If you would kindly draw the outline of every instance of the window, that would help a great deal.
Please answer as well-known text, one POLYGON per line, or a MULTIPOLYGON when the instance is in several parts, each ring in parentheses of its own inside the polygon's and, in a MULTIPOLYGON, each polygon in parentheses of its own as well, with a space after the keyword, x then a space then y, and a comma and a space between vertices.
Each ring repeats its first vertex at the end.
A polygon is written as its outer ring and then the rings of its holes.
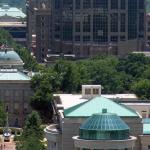
POLYGON ((146 118, 147 114, 147 111, 142 111, 142 118, 146 118))
POLYGON ((111 32, 118 32, 118 14, 117 13, 113 13, 112 15, 111 13, 111 32))
POLYGON ((28 108, 28 104, 26 103, 24 103, 24 112, 27 112, 28 108))
POLYGON ((18 126, 19 125, 19 121, 17 117, 15 120, 14 126, 18 126))
POLYGON ((113 42, 117 42, 118 40, 118 36, 111 36, 111 41, 113 42))
POLYGON ((118 9, 118 0, 111 0, 111 9, 118 9))
POLYGON ((139 9, 144 9, 144 0, 139 0, 139 9))
POLYGON ((90 36, 83 36, 83 42, 89 42, 90 40, 90 36))
POLYGON ((125 1, 127 0, 121 0, 120 4, 120 8, 123 9, 127 8, 126 7, 126 2, 125 1))
POLYGON ((108 8, 108 0, 93 0, 93 7, 96 8, 101 8, 107 10, 108 8))
POLYGON ((93 89, 93 93, 94 95, 98 95, 99 93, 99 89, 93 89))
POLYGON ((80 32, 80 22, 75 22, 75 32, 80 32))
POLYGON ((148 35, 147 40, 150 40, 150 36, 149 37, 148 35))
POLYGON ((125 32, 125 28, 126 18, 124 17, 126 17, 124 13, 123 13, 121 14, 120 15, 120 32, 125 32))
POLYGON ((75 7, 76 9, 80 9, 80 0, 75 0, 75 7))
POLYGON ((120 41, 125 41, 125 36, 123 35, 124 36, 120 36, 120 41))
POLYGON ((91 6, 91 1, 89 0, 83 0, 83 8, 90 8, 91 6))
POLYGON ((80 41, 80 35, 76 35, 75 37, 75 41, 80 41))
POLYGON ((9 110, 9 105, 7 103, 5 109, 7 113, 9 110))
POLYGON ((91 95, 91 89, 85 89, 85 94, 89 95, 90 93, 91 95))
POLYGON ((95 43, 104 43, 108 41, 108 26, 107 28, 108 24, 108 16, 104 13, 96 13, 95 15, 94 13, 93 20, 93 39, 95 43))
POLYGON ((83 27, 83 32, 90 32, 90 15, 86 15, 84 16, 83 27))

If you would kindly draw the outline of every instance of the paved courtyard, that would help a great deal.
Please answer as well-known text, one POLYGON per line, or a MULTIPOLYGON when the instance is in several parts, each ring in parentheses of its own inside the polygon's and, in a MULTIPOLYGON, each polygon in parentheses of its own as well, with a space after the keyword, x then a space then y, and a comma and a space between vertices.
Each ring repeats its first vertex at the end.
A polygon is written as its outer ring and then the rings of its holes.
POLYGON ((0 139, 0 150, 16 150, 15 147, 15 142, 14 142, 12 137, 10 140, 10 142, 4 142, 3 136, 1 134, 0 139))
POLYGON ((0 150, 15 150, 15 143, 13 142, 4 142, 4 143, 0 145, 0 150))

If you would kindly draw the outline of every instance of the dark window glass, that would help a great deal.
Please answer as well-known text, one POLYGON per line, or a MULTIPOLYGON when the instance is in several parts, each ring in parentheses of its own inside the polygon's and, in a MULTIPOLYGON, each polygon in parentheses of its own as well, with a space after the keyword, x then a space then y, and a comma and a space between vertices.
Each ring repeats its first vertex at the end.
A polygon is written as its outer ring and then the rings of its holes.
POLYGON ((144 32, 144 13, 140 13, 139 16, 139 32, 144 32))
POLYGON ((118 14, 117 13, 113 13, 112 15, 111 13, 111 32, 118 32, 118 14))
POLYGON ((80 9, 80 0, 75 0, 75 7, 76 9, 80 9))
POLYGON ((68 9, 72 10, 73 6, 73 1, 71 0, 63 0, 63 7, 64 9, 68 8, 68 9))
POLYGON ((108 9, 108 0, 93 0, 93 7, 95 8, 99 8, 108 9))
POLYGON ((83 32, 90 32, 90 15, 86 15, 84 16, 83 25, 83 32))
POLYGON ((83 42, 89 42, 90 40, 90 36, 83 36, 83 42))
POLYGON ((90 8, 91 6, 91 1, 89 0, 83 0, 83 8, 90 8))
POLYGON ((137 17, 137 0, 128 0, 128 39, 133 39, 137 38, 137 24, 138 26, 137 17))
POLYGON ((113 42, 117 42, 118 40, 118 36, 111 36, 111 41, 113 42))
POLYGON ((126 0, 121 0, 120 3, 120 7, 121 9, 125 9, 126 7, 126 0))
POLYGON ((55 9, 59 9, 60 7, 60 0, 56 0, 54 1, 55 3, 55 9))
POLYGON ((76 32, 80 32, 80 22, 75 22, 75 30, 76 32))
POLYGON ((125 36, 120 36, 120 41, 125 41, 125 36))
POLYGON ((75 41, 80 41, 80 35, 76 35, 75 37, 75 41))
POLYGON ((120 32, 125 32, 125 28, 126 24, 124 23, 126 23, 126 19, 125 16, 126 18, 125 14, 120 14, 120 32))
POLYGON ((139 9, 144 9, 144 0, 139 0, 139 9))
POLYGON ((72 20, 68 20, 70 19, 66 20, 63 22, 63 40, 66 41, 71 41, 72 39, 72 31, 73 33, 72 28, 72 20))
POLYGON ((111 9, 118 9, 118 0, 111 0, 111 9))
POLYGON ((107 28, 108 24, 108 17, 107 15, 103 13, 98 13, 100 14, 94 14, 93 19, 93 39, 95 43, 104 43, 108 41, 108 26, 107 28))

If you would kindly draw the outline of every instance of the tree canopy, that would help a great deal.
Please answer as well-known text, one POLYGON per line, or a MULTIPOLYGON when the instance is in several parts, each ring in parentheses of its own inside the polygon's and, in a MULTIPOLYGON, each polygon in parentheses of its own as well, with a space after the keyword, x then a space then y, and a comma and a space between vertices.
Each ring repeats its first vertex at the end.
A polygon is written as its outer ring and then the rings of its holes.
POLYGON ((38 64, 34 58, 30 55, 29 50, 28 50, 22 46, 16 43, 11 36, 6 30, 2 29, 0 29, 0 43, 5 44, 3 43, 7 43, 8 46, 14 48, 14 49, 19 55, 25 64, 24 67, 26 69, 36 71, 34 70, 38 70, 38 64))
POLYGON ((43 129, 41 127, 41 121, 40 117, 36 111, 34 111, 27 117, 25 125, 23 129, 23 132, 20 138, 18 139, 16 147, 16 150, 27 150, 31 149, 32 146, 32 150, 45 150, 45 148, 42 142, 41 141, 43 138, 43 129))
MULTIPOLYGON (((33 78, 32 84, 36 93, 35 97, 41 91, 45 91, 45 89, 49 88, 48 93, 55 93, 59 92, 68 93, 72 93, 81 92, 81 84, 101 84, 103 87, 102 93, 106 94, 125 93, 134 93, 141 98, 140 93, 139 95, 140 90, 136 90, 140 86, 134 86, 138 83, 146 79, 148 81, 150 80, 150 58, 146 57, 142 54, 130 54, 123 58, 118 58, 114 56, 99 56, 92 58, 81 60, 74 61, 62 60, 57 61, 57 63, 52 66, 41 71, 40 74, 33 78)), ((148 82, 142 86, 144 87, 146 93, 148 92, 149 86, 148 82)), ((150 99, 150 94, 144 94, 143 99, 150 99)), ((42 96, 42 92, 40 97, 44 97, 42 96)), ((37 99, 34 101, 37 102, 37 99)))
POLYGON ((7 116, 4 106, 4 105, 0 100, 0 125, 1 127, 5 126, 6 120, 6 116, 7 116))

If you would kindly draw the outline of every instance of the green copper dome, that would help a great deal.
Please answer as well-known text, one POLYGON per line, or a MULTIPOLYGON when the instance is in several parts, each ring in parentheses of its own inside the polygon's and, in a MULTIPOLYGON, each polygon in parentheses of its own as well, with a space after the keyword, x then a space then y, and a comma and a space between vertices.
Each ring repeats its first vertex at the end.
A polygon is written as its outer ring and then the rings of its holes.
POLYGON ((98 114, 94 114, 86 120, 86 122, 81 125, 80 128, 80 132, 79 134, 81 139, 92 140, 119 140, 128 139, 129 137, 129 128, 127 124, 125 124, 125 123, 120 117, 115 114, 113 114, 107 113, 106 109, 105 112, 98 114))
POLYGON ((22 61, 19 55, 14 51, 5 51, 7 52, 1 51, 0 54, 0 61, 22 61))

